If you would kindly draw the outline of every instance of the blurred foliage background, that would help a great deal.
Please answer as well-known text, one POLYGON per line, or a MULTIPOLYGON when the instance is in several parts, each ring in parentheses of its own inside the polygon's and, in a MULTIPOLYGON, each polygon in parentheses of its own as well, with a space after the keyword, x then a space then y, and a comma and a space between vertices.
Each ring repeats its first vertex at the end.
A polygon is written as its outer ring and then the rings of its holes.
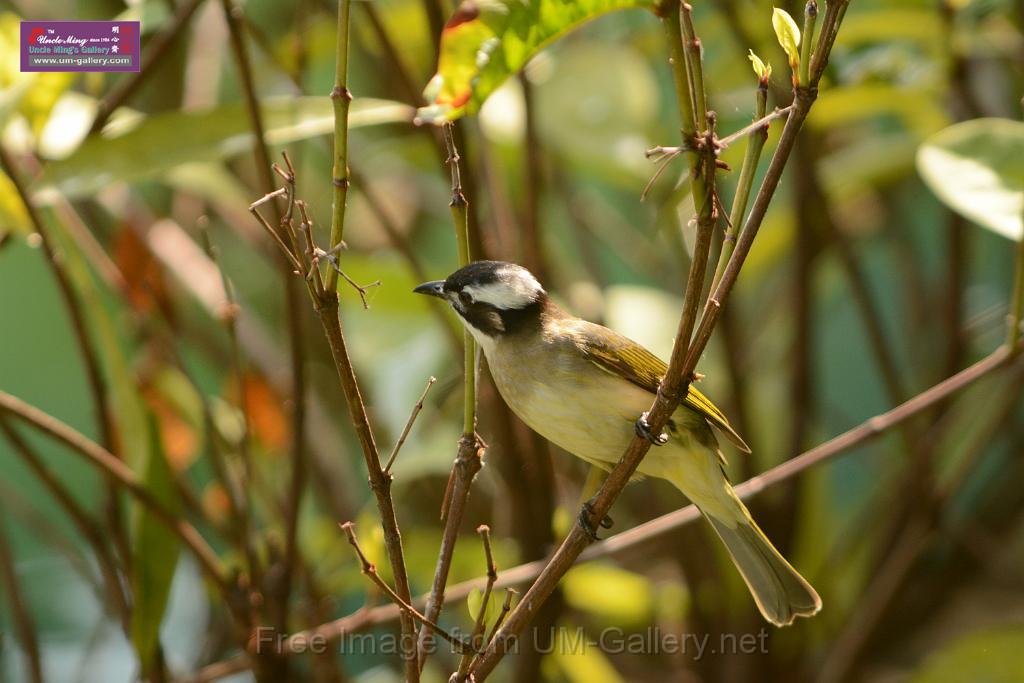
MULTIPOLYGON (((237 470, 248 451, 251 513, 262 565, 272 568, 283 544, 293 458, 295 404, 284 280, 265 235, 245 209, 263 192, 222 3, 193 0, 0 2, 0 139, 19 167, 72 283, 97 348, 118 433, 112 444, 157 492, 180 506, 232 568, 247 564, 231 538, 228 497, 214 473, 213 450, 237 470), (19 73, 18 20, 141 18, 144 55, 177 20, 186 21, 102 132, 89 134, 100 104, 126 76, 19 73), (223 320, 224 289, 203 237, 207 236, 238 300, 237 355, 223 320)), ((1019 119, 1024 69, 1024 4, 1016 0, 856 0, 846 16, 819 99, 701 368, 701 389, 719 403, 755 452, 748 458, 730 452, 733 481, 741 481, 909 398, 990 352, 1004 340, 1014 243, 944 207, 921 180, 914 159, 925 139, 954 122, 985 117, 1019 119)), ((749 654, 582 651, 523 652, 503 664, 494 680, 560 682, 801 680, 1024 681, 1024 419, 1019 368, 997 374, 881 437, 758 497, 751 507, 768 534, 821 593, 826 607, 818 617, 766 635, 764 650, 749 654)), ((670 167, 640 200, 654 169, 644 150, 678 142, 678 119, 662 29, 650 11, 635 9, 601 16, 542 51, 459 125, 475 255, 526 264, 577 315, 609 325, 667 357, 677 324, 693 229, 683 162, 670 167)), ((430 374, 439 379, 395 467, 395 494, 414 594, 429 590, 441 529, 437 516, 461 427, 461 353, 455 320, 409 290, 456 268, 447 176, 434 128, 412 126, 412 114, 436 66, 440 23, 453 9, 446 0, 375 0, 352 4, 350 88, 354 94, 350 157, 353 176, 343 268, 359 284, 380 280, 364 308, 354 290, 339 290, 350 347, 382 451, 389 452, 430 374)), ((0 519, 22 599, 37 633, 46 680, 118 682, 138 677, 139 658, 103 588, 92 549, 10 440, 0 439, 0 519)), ((760 634, 764 626, 738 577, 703 527, 690 526, 629 553, 574 568, 536 625, 541 650, 580 627, 593 639, 605 629, 705 634, 760 634)), ((335 522, 354 519, 371 554, 384 552, 364 469, 319 325, 299 299, 306 384, 304 444, 311 470, 299 514, 299 568, 285 623, 294 632, 359 610, 370 591, 335 522)), ((336 8, 328 2, 250 0, 238 6, 273 154, 287 148, 323 242, 331 211, 331 146, 336 8)), ((0 387, 98 440, 104 438, 66 308, 19 196, 7 175, 0 175, 0 387)), ((480 433, 489 445, 453 564, 453 583, 485 573, 475 525, 491 524, 499 569, 543 557, 575 518, 586 467, 543 443, 507 412, 486 377, 481 383, 480 433)), ((751 48, 775 65, 770 106, 789 102, 786 62, 771 33, 771 3, 755 0, 694 2, 718 131, 729 132, 750 123, 756 83, 745 53, 751 48)), ((173 540, 156 539, 133 561, 174 572, 166 606, 150 617, 172 678, 241 652, 224 604, 173 540)), ((400 680, 396 656, 385 653, 336 653, 294 656, 290 680, 382 682, 400 680)), ((106 525, 104 478, 55 443, 17 425, 15 434, 47 463, 81 506, 106 525)), ((670 486, 646 480, 628 487, 614 513, 617 531, 684 505, 670 486)), ((0 677, 30 680, 11 609, 0 609, 0 677)), ((424 681, 445 681, 454 659, 429 659, 424 681)), ((441 622, 468 629, 471 612, 453 602, 441 622)), ((722 157, 738 170, 744 145, 735 143, 722 157)), ((727 199, 736 172, 719 174, 727 199)), ((762 168, 779 135, 774 125, 762 168)))

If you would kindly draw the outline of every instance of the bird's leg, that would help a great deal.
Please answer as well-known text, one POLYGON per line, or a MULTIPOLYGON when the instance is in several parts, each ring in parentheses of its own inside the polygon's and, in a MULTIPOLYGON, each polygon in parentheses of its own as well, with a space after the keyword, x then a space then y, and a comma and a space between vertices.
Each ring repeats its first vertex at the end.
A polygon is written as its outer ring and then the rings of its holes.
POLYGON ((668 434, 663 432, 659 435, 655 435, 651 432, 650 427, 647 421, 648 413, 645 412, 636 420, 634 428, 637 435, 651 442, 655 446, 660 446, 666 444, 669 439, 668 434))
MULTIPOLYGON (((590 520, 590 518, 593 513, 593 503, 589 500, 583 503, 578 519, 578 524, 591 539, 595 541, 601 540, 598 536, 596 530, 590 520)), ((604 529, 610 529, 614 523, 611 517, 606 515, 600 521, 599 526, 604 529)))

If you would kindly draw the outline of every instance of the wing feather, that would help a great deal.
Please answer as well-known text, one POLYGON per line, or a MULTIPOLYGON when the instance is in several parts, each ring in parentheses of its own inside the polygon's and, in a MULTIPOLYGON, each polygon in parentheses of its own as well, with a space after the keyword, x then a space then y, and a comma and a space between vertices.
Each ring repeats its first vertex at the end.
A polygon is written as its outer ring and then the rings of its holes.
MULTIPOLYGON (((589 323, 584 324, 598 329, 583 329, 575 337, 577 345, 587 358, 602 370, 627 380, 653 394, 657 393, 661 381, 667 371, 667 365, 644 347, 630 339, 605 328, 589 323)), ((733 428, 723 413, 705 396, 691 385, 683 402, 685 406, 703 416, 729 440, 744 452, 750 452, 750 448, 733 428)))

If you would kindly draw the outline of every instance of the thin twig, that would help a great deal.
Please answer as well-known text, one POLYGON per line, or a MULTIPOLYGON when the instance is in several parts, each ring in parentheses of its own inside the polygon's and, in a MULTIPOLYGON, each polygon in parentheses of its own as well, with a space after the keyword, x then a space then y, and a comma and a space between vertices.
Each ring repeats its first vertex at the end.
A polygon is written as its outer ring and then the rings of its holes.
POLYGON ((401 448, 404 444, 419 414, 423 408, 426 397, 431 388, 437 381, 435 377, 429 376, 426 386, 414 407, 384 467, 384 473, 389 474, 401 448))
MULTIPOLYGON (((486 446, 476 433, 460 437, 457 455, 449 479, 442 510, 442 517, 445 523, 430 595, 426 603, 425 612, 429 619, 436 620, 439 616, 444 604, 448 577, 471 485, 481 468, 486 446)), ((429 644, 429 634, 421 633, 420 667, 422 667, 429 644)))
POLYGON ((355 533, 354 525, 351 521, 339 525, 345 533, 361 564, 361 570, 364 575, 368 576, 379 589, 406 614, 410 615, 434 633, 450 643, 458 654, 473 653, 472 644, 464 641, 450 634, 444 629, 421 613, 407 601, 398 595, 379 575, 374 564, 368 560, 359 545, 355 533))
POLYGON ((26 593, 22 589, 6 532, 4 516, 0 515, 0 579, 6 592, 13 622, 27 660, 29 679, 32 683, 44 683, 42 663, 35 625, 29 608, 25 602, 26 593))
MULTIPOLYGON (((474 646, 486 629, 486 616, 494 585, 498 577, 497 570, 493 557, 490 539, 490 528, 486 525, 482 525, 477 528, 477 533, 481 536, 485 554, 487 581, 476 618, 470 641, 474 646)), ((477 656, 466 656, 462 657, 455 679, 455 683, 461 683, 465 680, 470 667, 477 656)), ((506 595, 506 605, 511 597, 506 595)))
POLYGON ((67 514, 80 535, 91 546, 104 581, 109 599, 124 627, 129 625, 130 610, 124 590, 124 579, 118 567, 104 533, 100 526, 77 501, 48 467, 43 460, 9 422, 5 416, 0 415, 0 429, 17 453, 67 514))

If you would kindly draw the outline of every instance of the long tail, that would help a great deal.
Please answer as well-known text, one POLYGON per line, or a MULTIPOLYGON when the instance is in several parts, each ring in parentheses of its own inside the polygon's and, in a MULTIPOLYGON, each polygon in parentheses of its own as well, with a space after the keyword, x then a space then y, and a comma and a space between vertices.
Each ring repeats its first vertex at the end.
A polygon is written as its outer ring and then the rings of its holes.
POLYGON ((736 500, 746 518, 731 526, 708 514, 704 514, 725 545, 765 619, 777 626, 791 625, 795 618, 814 616, 821 608, 822 602, 815 590, 788 562, 771 543, 753 520, 741 502, 736 500))
POLYGON ((772 544, 753 520, 748 510, 736 495, 722 471, 718 453, 710 449, 695 449, 676 461, 668 478, 693 502, 697 505, 723 542, 765 619, 777 626, 789 625, 798 617, 810 617, 822 608, 822 602, 816 591, 789 563, 772 544))

